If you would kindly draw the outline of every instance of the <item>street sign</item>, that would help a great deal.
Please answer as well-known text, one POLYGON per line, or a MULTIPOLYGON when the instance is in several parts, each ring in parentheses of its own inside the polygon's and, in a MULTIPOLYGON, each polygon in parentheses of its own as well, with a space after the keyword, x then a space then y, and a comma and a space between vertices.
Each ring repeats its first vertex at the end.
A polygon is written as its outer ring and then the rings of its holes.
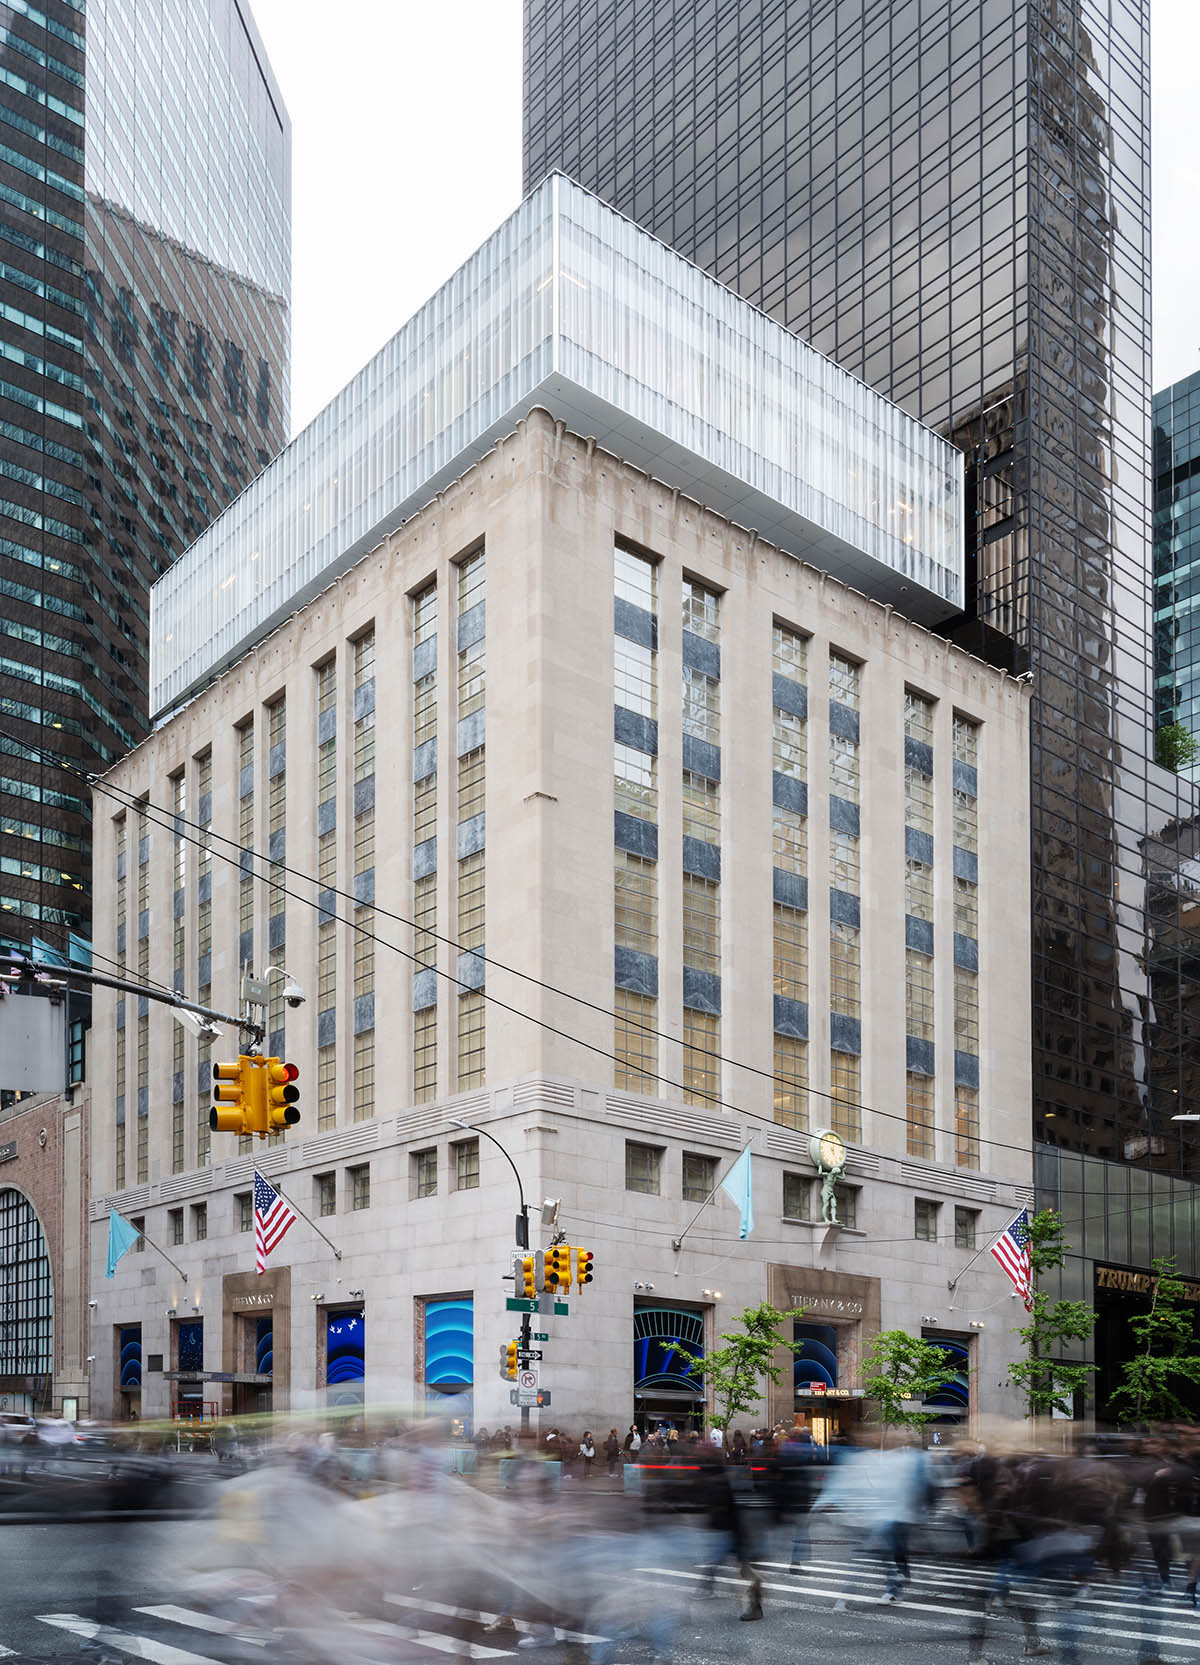
POLYGON ((518 1359, 523 1362, 528 1361, 540 1361, 543 1357, 543 1352, 539 1349, 524 1349, 518 1348, 518 1359))
POLYGON ((509 1393, 510 1404, 514 1406, 537 1407, 546 1408, 551 1405, 551 1391, 547 1389, 540 1389, 535 1392, 513 1388, 509 1393))
POLYGON ((537 1312, 539 1308, 539 1302, 536 1298, 506 1297, 506 1310, 521 1312, 537 1312))
POLYGON ((519 1368, 517 1380, 518 1390, 536 1392, 538 1386, 539 1374, 537 1368, 530 1366, 519 1368))
POLYGON ((517 1401, 518 1406, 524 1408, 532 1408, 538 1405, 539 1393, 535 1390, 518 1390, 517 1401))
POLYGON ((531 1339, 535 1341, 545 1341, 550 1339, 548 1332, 531 1332, 531 1339))

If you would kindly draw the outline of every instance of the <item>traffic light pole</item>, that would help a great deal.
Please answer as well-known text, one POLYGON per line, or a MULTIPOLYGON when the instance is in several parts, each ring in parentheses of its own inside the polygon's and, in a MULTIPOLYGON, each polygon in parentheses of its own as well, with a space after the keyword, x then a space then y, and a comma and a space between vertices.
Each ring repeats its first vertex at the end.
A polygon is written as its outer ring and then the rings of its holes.
MULTIPOLYGON (((531 1315, 527 1312, 522 1314, 521 1330, 521 1350, 527 1356, 530 1349, 532 1337, 531 1320, 531 1315)), ((526 1405, 520 1405, 520 1439, 524 1442, 528 1442, 530 1435, 530 1407, 526 1405)))
POLYGON ((243 1016, 232 1016, 190 1001, 170 990, 159 989, 78 967, 55 966, 37 961, 28 956, 11 953, 7 956, 11 969, 5 976, 35 980, 44 987, 67 987, 68 978, 129 993, 195 1014, 212 1022, 233 1026, 249 1033, 255 1043, 261 1045, 265 1036, 265 1027, 243 1016))

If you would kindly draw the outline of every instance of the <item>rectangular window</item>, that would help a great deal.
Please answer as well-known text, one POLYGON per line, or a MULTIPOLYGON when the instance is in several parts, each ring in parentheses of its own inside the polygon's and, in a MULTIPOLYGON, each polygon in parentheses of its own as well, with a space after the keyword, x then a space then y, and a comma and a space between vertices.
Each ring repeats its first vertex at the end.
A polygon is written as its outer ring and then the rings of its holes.
POLYGON ((253 1226, 253 1207, 252 1192, 234 1194, 236 1229, 239 1233, 245 1233, 251 1231, 253 1226))
POLYGON ((776 621, 773 626, 773 670, 799 683, 806 682, 808 666, 808 637, 776 621))
POLYGON ((717 1105, 720 1098, 719 1019, 715 1014, 704 1013, 685 1007, 683 1013, 683 1075, 684 1095, 688 1102, 717 1105))
POLYGON ((484 853, 480 851, 458 862, 458 939, 461 950, 481 951, 485 943, 485 902, 486 898, 484 853))
POLYGON ((413 1193, 418 1199, 436 1195, 438 1187, 437 1156, 436 1146, 412 1153, 413 1193))
POLYGON ((334 1172, 326 1172, 314 1175, 314 1205, 318 1217, 328 1217, 336 1214, 336 1176, 334 1172))
POLYGON ((614 1080, 617 1087, 631 1092, 656 1095, 658 1091, 657 1072, 657 1000, 617 987, 615 994, 614 1050, 616 1057, 614 1080))
POLYGON ((615 918, 615 946, 630 948, 652 956, 657 954, 658 927, 657 910, 657 862, 617 849, 614 853, 615 918))
POLYGON ((351 1211, 357 1211, 368 1209, 371 1201, 370 1184, 370 1164, 363 1164, 346 1168, 347 1186, 349 1192, 351 1211))
POLYGON ((812 1218, 812 1181, 809 1176, 785 1171, 783 1175, 783 1215, 787 1218, 806 1221, 812 1218))
POLYGON ((661 1165, 663 1152, 660 1148, 626 1140, 625 1149, 625 1190, 646 1194, 659 1195, 661 1188, 661 1165))
POLYGON ((795 1037, 775 1034, 773 1038, 774 1100, 775 1121, 782 1125, 803 1130, 807 1125, 808 1080, 807 1075, 807 1042, 795 1037))
POLYGON ((932 1042, 934 1038, 934 958, 911 948, 906 950, 906 1033, 912 1037, 932 1042))
POLYGON ((709 1156, 684 1151, 682 1161, 682 1196, 684 1201, 705 1202, 716 1187, 717 1159, 709 1156))
POLYGON ((957 1166, 978 1169, 980 1165, 979 1090, 960 1085, 955 1087, 955 1162, 957 1166))
POLYGON ((955 1020, 955 1050, 979 1056, 980 1040, 978 992, 978 974, 960 967, 955 967, 954 976, 955 1020))
POLYGON ((837 1207, 838 1223, 848 1230, 859 1230, 857 1216, 860 1188, 837 1184, 834 1193, 837 1207))
POLYGON ((685 769, 682 776, 683 798, 683 835, 716 845, 720 840, 720 791, 718 783, 685 769))
POLYGON ((458 821, 463 822, 483 813, 485 808, 485 748, 480 746, 462 755, 458 761, 458 821))
POLYGON ((954 881, 954 929, 956 933, 978 940, 979 935, 978 924, 978 887, 973 883, 957 876, 954 881))
POLYGON ((776 807, 773 822, 773 865, 783 871, 802 875, 806 873, 807 859, 807 818, 794 811, 776 807))
POLYGON ((910 689, 905 689, 904 730, 906 737, 931 745, 933 741, 933 718, 934 702, 910 689))
POLYGON ((682 596, 683 607, 682 622, 684 629, 714 643, 719 640, 719 613, 720 597, 718 593, 695 580, 685 577, 683 581, 682 596))
POLYGON ((840 922, 832 922, 830 930, 830 1008, 832 1012, 854 1018, 861 1018, 861 970, 860 933, 857 928, 840 922))
POLYGON ((913 917, 933 923, 933 868, 910 857, 906 862, 906 912, 913 917))
POLYGON ((484 997, 479 991, 458 995, 457 1074, 457 1090, 462 1091, 483 1085, 485 1078, 485 1051, 486 1019, 484 997))
POLYGON ((317 1050, 317 1126, 319 1131, 328 1130, 336 1126, 336 1091, 337 1081, 336 1058, 336 1045, 330 1044, 317 1050))
POLYGON ((480 1181, 480 1140, 476 1138, 457 1142, 452 1146, 455 1163, 455 1190, 478 1189, 480 1181))
POLYGON ((614 587, 616 596, 652 614, 656 613, 657 595, 657 567, 655 563, 643 555, 637 554, 618 545, 614 551, 614 587))
POLYGON ((775 773, 801 780, 807 779, 807 723, 805 718, 776 707, 773 713, 773 752, 772 765, 775 773))
POLYGON ((437 1090, 436 1069, 437 1007, 432 1005, 414 1013, 414 1098, 417 1103, 428 1102, 435 1098, 437 1090))
POLYGON ((954 814, 953 841, 956 846, 970 852, 978 853, 978 801, 977 796, 957 788, 954 792, 954 814))
POLYGON ((654 718, 656 710, 656 653, 648 646, 634 642, 622 636, 616 636, 614 644, 614 700, 616 705, 646 717, 654 718))
POLYGON ((955 760, 973 767, 978 766, 978 738, 980 725, 968 718, 955 713, 953 721, 953 753, 955 760))
POLYGON ((959 1249, 974 1250, 976 1246, 978 1211, 963 1206, 955 1206, 954 1219, 955 1247, 959 1249))
POLYGON ((838 653, 831 651, 829 663, 829 698, 855 710, 859 709, 861 698, 861 665, 838 653))
POLYGON ((930 1076, 909 1072, 906 1077, 906 1149, 910 1156, 933 1159, 935 1152, 934 1125, 934 1081, 930 1076))
POLYGON ((918 1197, 914 1202, 914 1236, 917 1241, 937 1242, 939 1204, 918 1197))
POLYGON ((192 1241, 202 1241, 207 1239, 208 1229, 207 1202, 201 1202, 192 1205, 191 1209, 192 1219, 192 1241))
POLYGON ((833 1050, 830 1055, 831 1123, 833 1131, 839 1133, 843 1139, 855 1142, 861 1141, 861 1105, 860 1060, 857 1055, 833 1050))
POLYGON ((774 993, 798 1002, 806 1002, 808 993, 808 982, 807 912, 776 903, 773 910, 774 939, 774 993))
POLYGON ((171 1246, 181 1245, 184 1241, 184 1216, 182 1208, 168 1209, 168 1241, 171 1246))
POLYGON ((719 975, 721 967, 720 887, 717 882, 684 872, 683 877, 683 964, 694 970, 719 975))
POLYGON ((657 759, 649 754, 616 742, 614 748, 614 810, 651 822, 657 820, 657 788, 656 781, 657 759))
POLYGON ((712 745, 720 745, 720 681, 690 667, 684 666, 683 671, 683 733, 712 745))
POLYGON ((360 1033, 354 1037, 354 1085, 353 1120, 359 1122, 371 1119, 375 1113, 375 1033, 373 1029, 360 1033))

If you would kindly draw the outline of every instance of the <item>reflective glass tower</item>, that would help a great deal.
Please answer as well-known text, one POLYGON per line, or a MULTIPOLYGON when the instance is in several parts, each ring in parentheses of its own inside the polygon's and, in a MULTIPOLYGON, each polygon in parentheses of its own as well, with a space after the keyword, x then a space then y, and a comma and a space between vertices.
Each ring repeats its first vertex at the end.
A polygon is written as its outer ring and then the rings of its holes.
POLYGON ((86 770, 105 766, 142 737, 148 726, 148 586, 279 449, 287 433, 290 269, 290 131, 288 119, 245 0, 21 0, 0 19, 0 587, 0 938, 26 944, 33 934, 61 949, 72 931, 87 935, 90 912, 90 810, 78 780, 55 765, 59 756, 86 770))
POLYGON ((1191 786, 1151 762, 1148 0, 656 0, 525 0, 525 166, 527 187, 557 166, 601 195, 959 445, 967 455, 969 596, 963 615, 946 627, 964 646, 1033 678, 1035 1126, 1044 1146, 1184 1173, 1191 1172, 1194 1129, 1170 1118, 1194 1093, 1187 1060, 1193 936, 1174 901, 1195 815, 1191 786))
MULTIPOLYGON (((1153 406, 1154 452, 1154 554, 1155 730, 1178 724, 1194 736, 1200 735, 1200 373, 1196 373, 1155 394, 1153 406)), ((1194 780, 1200 769, 1195 762, 1182 766, 1194 780)))

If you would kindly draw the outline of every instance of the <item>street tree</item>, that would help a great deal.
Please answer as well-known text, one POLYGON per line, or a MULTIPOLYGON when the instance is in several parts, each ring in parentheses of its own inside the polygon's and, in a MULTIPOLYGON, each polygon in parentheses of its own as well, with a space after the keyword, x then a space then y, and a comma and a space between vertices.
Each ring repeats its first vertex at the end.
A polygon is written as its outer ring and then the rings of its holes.
POLYGON ((712 1386, 714 1407, 711 1422, 724 1432, 735 1418, 753 1409, 761 1401, 764 1381, 779 1382, 781 1372, 774 1359, 778 1350, 785 1348, 795 1356, 804 1343, 789 1340, 780 1327, 785 1321, 799 1318, 805 1310, 801 1307, 782 1312, 769 1303, 745 1308, 736 1321, 742 1328, 723 1333, 718 1339, 725 1344, 701 1356, 691 1352, 677 1341, 671 1349, 712 1386))
POLYGON ((1062 1266, 1067 1252, 1061 1217, 1055 1210, 1042 1210, 1031 1217, 1029 1224, 1029 1250, 1034 1283, 1028 1322, 1013 1330, 1026 1347, 1026 1356, 1008 1365, 1010 1379, 1025 1394, 1028 1416, 1050 1415, 1056 1408, 1070 1416, 1075 1392, 1084 1386, 1095 1365, 1067 1361, 1060 1356, 1064 1345, 1091 1339, 1096 1321, 1094 1310, 1085 1302, 1065 1299, 1052 1300, 1038 1285, 1039 1277, 1062 1266))
POLYGON ((1175 1274, 1175 1257, 1154 1257, 1151 1299, 1147 1310, 1129 1322, 1139 1351, 1122 1365, 1123 1380, 1109 1398, 1109 1408, 1119 1422, 1142 1424, 1164 1420, 1190 1421, 1193 1413, 1176 1392, 1173 1383, 1200 1385, 1200 1347, 1197 1343, 1192 1308, 1185 1300, 1186 1286, 1175 1274))
POLYGON ((916 1427, 935 1419, 939 1413, 906 1408, 906 1403, 922 1400, 936 1392, 956 1374, 956 1367, 945 1350, 930 1342, 899 1329, 879 1332, 863 1356, 861 1377, 864 1396, 874 1404, 880 1425, 880 1444, 882 1448, 889 1427, 916 1427))

